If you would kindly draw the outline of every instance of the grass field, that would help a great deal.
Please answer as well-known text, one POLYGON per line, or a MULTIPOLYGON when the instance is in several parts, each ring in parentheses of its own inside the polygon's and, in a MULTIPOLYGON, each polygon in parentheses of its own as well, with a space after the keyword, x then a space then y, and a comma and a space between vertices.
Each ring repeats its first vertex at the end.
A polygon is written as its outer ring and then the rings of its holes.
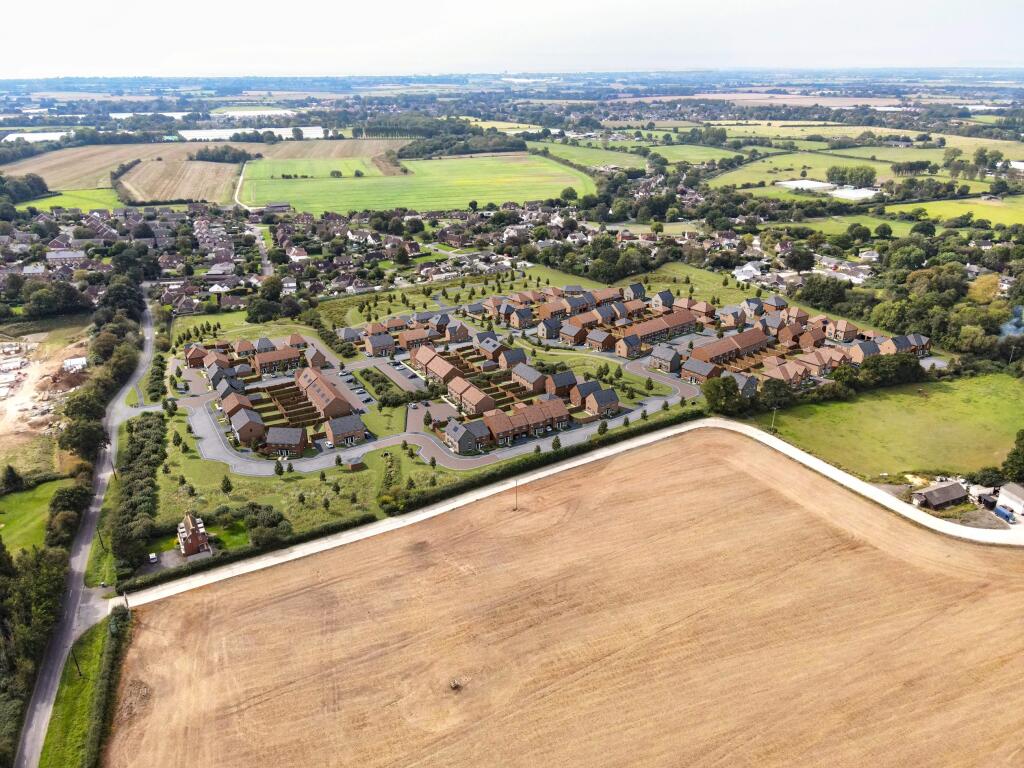
POLYGON ((74 652, 81 670, 81 676, 74 662, 70 657, 65 663, 49 723, 39 764, 40 768, 64 768, 83 764, 85 746, 89 729, 96 681, 100 671, 103 652, 109 637, 109 619, 105 619, 88 630, 74 643, 74 652))
POLYGON ((958 542, 917 527, 743 436, 705 429, 580 467, 393 532, 136 608, 106 758, 108 768, 166 768, 193 765, 305 767, 310 765, 502 767, 565 766, 675 768, 679 766, 861 766, 956 765, 1012 765, 1020 749, 1016 710, 1008 705, 1024 672, 1024 641, 1019 630, 1024 592, 1020 552, 958 542))
POLYGON ((94 209, 111 209, 124 207, 112 189, 76 189, 64 191, 57 195, 24 202, 17 205, 17 210, 24 210, 33 207, 42 211, 49 211, 51 207, 78 208, 86 211, 94 209))
POLYGON ((651 146, 651 150, 663 156, 671 163, 684 162, 696 164, 712 160, 719 160, 725 158, 731 158, 745 153, 739 151, 714 147, 698 145, 675 144, 651 146))
POLYGON ((356 169, 365 175, 376 176, 383 175, 369 157, 343 157, 341 158, 325 158, 265 159, 253 161, 246 164, 245 171, 246 181, 279 179, 284 174, 308 176, 317 179, 331 179, 331 171, 341 171, 344 178, 354 177, 356 169))
POLYGON ((33 546, 43 546, 50 500, 57 489, 71 485, 73 481, 69 479, 64 479, 43 483, 29 490, 0 496, 0 536, 6 546, 12 553, 20 549, 29 549, 33 546))
POLYGON ((391 176, 348 177, 339 179, 323 178, 304 180, 250 179, 246 173, 240 197, 243 203, 256 206, 271 201, 286 200, 299 210, 318 213, 328 210, 342 211, 368 209, 385 209, 403 206, 420 209, 465 207, 471 199, 483 204, 557 197, 565 187, 573 186, 580 195, 595 191, 594 181, 586 175, 547 159, 523 154, 505 154, 434 160, 402 161, 410 173, 391 176))
MULTIPOLYGON (((856 223, 869 228, 873 233, 876 227, 883 223, 888 225, 892 228, 894 236, 903 237, 909 234, 913 222, 886 219, 881 217, 866 215, 850 215, 846 216, 839 216, 822 219, 811 219, 802 221, 796 224, 818 230, 828 235, 845 233, 849 226, 856 223)), ((771 228, 776 223, 770 223, 766 228, 771 228)))
POLYGON ((857 157, 891 163, 896 162, 926 161, 936 163, 941 166, 945 150, 938 148, 931 149, 925 148, 877 147, 854 147, 837 150, 826 150, 826 154, 830 154, 857 157))
MULTIPOLYGON (((847 168, 867 166, 875 169, 877 182, 881 182, 895 178, 890 163, 817 152, 798 152, 776 155, 752 162, 713 178, 709 183, 716 187, 764 182, 767 187, 745 190, 759 196, 794 196, 800 194, 783 188, 773 186, 776 182, 800 179, 802 171, 806 171, 807 180, 826 181, 827 170, 834 166, 847 168)), ((974 191, 984 191, 991 185, 987 182, 961 180, 974 191)), ((948 181, 949 177, 940 173, 933 177, 939 180, 948 181)))
POLYGON ((284 319, 257 324, 251 324, 246 321, 246 312, 238 311, 215 314, 180 316, 174 318, 171 329, 171 339, 193 327, 200 326, 208 322, 212 324, 221 323, 221 330, 216 333, 217 338, 232 340, 245 338, 253 341, 261 336, 272 338, 284 337, 294 333, 299 333, 314 341, 319 337, 314 329, 301 323, 284 319))
POLYGON ((212 162, 166 160, 159 162, 154 161, 141 163, 122 176, 120 182, 135 201, 192 199, 224 204, 231 203, 240 167, 236 164, 212 162))
POLYGON ((498 131, 512 134, 527 131, 534 132, 542 130, 541 126, 524 123, 490 120, 486 120, 470 117, 465 117, 465 119, 485 131, 493 128, 498 131))
POLYGON ((978 198, 936 201, 925 203, 917 203, 888 206, 886 210, 892 213, 909 212, 923 208, 929 217, 943 220, 961 216, 969 212, 974 214, 975 219, 985 219, 994 224, 1024 224, 1024 196, 1012 196, 997 200, 983 200, 978 198))
POLYGON ((598 147, 575 146, 553 142, 532 142, 526 142, 530 148, 539 150, 546 149, 553 156, 564 159, 576 164, 591 167, 595 167, 611 165, 627 168, 636 168, 643 169, 646 165, 646 158, 636 154, 609 150, 598 147))
MULTIPOLYGON (((778 413, 776 423, 780 436, 838 466, 867 477, 919 470, 963 472, 1000 464, 1013 443, 1017 430, 1024 429, 1024 382, 1001 374, 952 381, 886 389, 864 394, 853 401, 801 406, 778 413)), ((756 419, 764 427, 772 418, 769 414, 756 419)))

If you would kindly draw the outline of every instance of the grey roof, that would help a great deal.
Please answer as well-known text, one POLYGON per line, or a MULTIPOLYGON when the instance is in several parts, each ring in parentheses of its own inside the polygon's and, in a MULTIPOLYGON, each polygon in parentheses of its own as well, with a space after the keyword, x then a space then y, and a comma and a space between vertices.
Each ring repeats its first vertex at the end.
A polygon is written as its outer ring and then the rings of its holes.
POLYGON ((691 357, 684 362, 681 367, 686 372, 707 377, 711 375, 715 368, 714 364, 699 360, 691 357))
POLYGON ((302 427, 280 427, 277 426, 268 428, 265 439, 267 443, 277 445, 298 445, 301 441, 304 431, 302 427))
POLYGON ((910 350, 913 347, 907 336, 895 336, 890 339, 896 347, 898 351, 910 350))
POLYGON ((555 318, 550 317, 545 319, 540 323, 550 330, 558 330, 561 328, 562 322, 555 318))
POLYGON ((949 503, 967 497, 967 490, 958 482, 953 481, 951 482, 937 483, 919 491, 914 492, 913 496, 922 496, 930 505, 934 506, 949 503))
POLYGON ((505 367, 526 363, 527 359, 526 351, 518 348, 504 350, 500 355, 507 365, 505 367))
POLYGON ((531 366, 525 363, 518 363, 512 368, 512 373, 532 384, 538 380, 544 378, 544 375, 531 366))
POLYGON ((558 372, 550 375, 551 380, 556 387, 570 386, 576 382, 576 376, 572 371, 568 370, 566 371, 558 372))
POLYGON ((779 309, 787 307, 788 303, 784 298, 777 294, 776 294, 769 297, 763 301, 763 304, 772 308, 779 309))
POLYGON ((927 345, 930 341, 929 338, 917 333, 913 333, 906 336, 907 341, 913 345, 919 347, 927 345))
POLYGON ((614 404, 618 402, 618 397, 615 391, 609 388, 610 389, 599 389, 589 394, 589 397, 593 397, 598 406, 609 405, 614 404))
POLYGON ((745 397, 750 397, 757 392, 757 379, 753 376, 737 372, 727 371, 722 374, 722 378, 731 378, 735 380, 739 391, 745 397))
POLYGON ((574 388, 578 391, 580 397, 584 399, 589 395, 602 389, 600 382, 595 380, 578 381, 574 388))
POLYGON ((366 429, 360 417, 354 413, 349 415, 332 418, 328 423, 328 425, 332 433, 345 433, 364 430, 366 429))
POLYGON ((234 413, 230 420, 231 425, 233 430, 237 431, 246 425, 253 423, 263 425, 264 423, 259 413, 251 409, 243 408, 234 413))
POLYGON ((600 344, 609 338, 609 334, 605 331, 597 329, 592 329, 586 337, 588 341, 592 341, 600 344))
POLYGON ((479 332, 473 336, 473 340, 474 346, 480 346, 484 342, 488 340, 497 340, 497 334, 491 331, 487 331, 485 332, 479 332))
POLYGON ((466 311, 471 314, 482 314, 485 312, 485 308, 481 302, 474 302, 469 304, 465 306, 466 311))
POLYGON ((337 335, 344 341, 352 342, 356 342, 361 338, 362 334, 358 329, 347 327, 345 328, 340 328, 336 330, 337 335))
POLYGON ((575 335, 577 333, 581 330, 579 326, 573 323, 569 322, 563 322, 560 327, 560 332, 563 332, 575 335))
POLYGON ((663 290, 656 293, 654 298, 657 298, 662 304, 671 305, 674 303, 674 297, 670 290, 663 290))
POLYGON ((394 340, 390 334, 382 333, 376 334, 369 337, 369 342, 372 349, 384 348, 394 345, 394 340))
POLYGON ((478 345, 480 349, 490 352, 494 352, 502 347, 501 343, 495 338, 485 338, 478 345))
POLYGON ((256 341, 255 346, 257 352, 267 352, 275 350, 276 346, 266 337, 261 337, 256 341))
POLYGON ((859 348, 863 353, 865 357, 877 355, 880 353, 878 345, 875 341, 858 341, 860 342, 855 342, 853 346, 859 348))
POLYGON ((658 344, 653 347, 651 355, 653 358, 670 362, 679 359, 679 352, 672 346, 665 344, 658 344))
POLYGON ((621 340, 629 346, 639 346, 641 343, 639 337, 635 334, 630 334, 621 338, 621 340))
POLYGON ((463 425, 468 432, 478 439, 489 439, 490 433, 485 423, 481 420, 474 420, 463 423, 463 425))

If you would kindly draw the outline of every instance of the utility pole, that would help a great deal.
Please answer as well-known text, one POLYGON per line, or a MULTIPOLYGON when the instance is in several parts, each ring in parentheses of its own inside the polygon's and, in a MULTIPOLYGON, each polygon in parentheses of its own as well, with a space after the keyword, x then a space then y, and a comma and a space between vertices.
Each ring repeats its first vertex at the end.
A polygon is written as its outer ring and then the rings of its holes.
POLYGON ((74 663, 77 671, 80 678, 83 678, 84 676, 81 670, 73 645, 72 644, 71 651, 71 656, 74 663))
POLYGON ((773 409, 773 414, 770 431, 773 435, 775 432, 775 420, 777 412, 777 407, 773 409))

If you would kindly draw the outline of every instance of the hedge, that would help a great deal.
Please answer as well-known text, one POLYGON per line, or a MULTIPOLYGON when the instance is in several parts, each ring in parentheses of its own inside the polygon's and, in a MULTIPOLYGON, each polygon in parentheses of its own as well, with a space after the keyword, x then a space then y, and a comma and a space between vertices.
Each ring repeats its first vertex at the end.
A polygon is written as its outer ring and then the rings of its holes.
POLYGON ((83 768, 100 768, 105 741, 110 729, 114 708, 116 690, 120 679, 121 661, 125 649, 130 638, 131 620, 130 614, 124 606, 118 606, 112 611, 108 625, 109 638, 104 648, 100 667, 96 681, 90 716, 90 724, 86 739, 84 755, 82 764, 83 768))
MULTIPOLYGON (((482 472, 445 487, 418 491, 413 495, 400 495, 392 505, 386 506, 386 501, 381 501, 382 509, 390 516, 403 514, 513 476, 582 455, 598 448, 706 416, 704 408, 699 406, 691 409, 675 411, 668 418, 645 420, 639 419, 628 426, 602 435, 595 435, 587 442, 539 454, 528 454, 502 463, 482 472)), ((378 519, 375 515, 367 514, 354 519, 325 524, 261 548, 246 546, 178 567, 130 579, 118 585, 118 592, 137 591, 272 551, 365 525, 378 519)))

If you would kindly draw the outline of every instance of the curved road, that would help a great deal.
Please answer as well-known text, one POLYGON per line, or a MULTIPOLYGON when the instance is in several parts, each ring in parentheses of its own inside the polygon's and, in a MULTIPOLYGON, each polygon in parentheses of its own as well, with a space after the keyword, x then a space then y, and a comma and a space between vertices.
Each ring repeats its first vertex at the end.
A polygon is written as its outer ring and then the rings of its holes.
POLYGON ((110 403, 103 424, 111 443, 101 451, 94 465, 92 503, 84 514, 70 551, 70 565, 67 577, 64 611, 49 643, 40 667, 21 733, 15 768, 34 768, 38 765, 45 736, 64 665, 74 642, 84 631, 99 621, 109 610, 109 602, 100 596, 101 590, 86 588, 84 579, 90 548, 96 533, 99 513, 113 470, 113 461, 117 451, 118 426, 141 411, 157 408, 133 408, 125 404, 125 398, 129 391, 135 388, 149 367, 154 351, 154 338, 151 313, 147 304, 142 323, 144 345, 136 370, 110 403))
POLYGON ((130 594, 128 600, 132 606, 139 606, 234 577, 264 569, 415 524, 461 507, 510 490, 518 484, 531 482, 692 431, 707 429, 721 429, 741 434, 781 453, 806 467, 916 524, 941 534, 974 543, 1024 547, 1024 524, 1007 529, 975 529, 935 517, 848 473, 751 425, 715 417, 689 422, 623 441, 550 466, 462 494, 398 517, 388 518, 354 529, 226 565, 208 572, 192 575, 130 594))

